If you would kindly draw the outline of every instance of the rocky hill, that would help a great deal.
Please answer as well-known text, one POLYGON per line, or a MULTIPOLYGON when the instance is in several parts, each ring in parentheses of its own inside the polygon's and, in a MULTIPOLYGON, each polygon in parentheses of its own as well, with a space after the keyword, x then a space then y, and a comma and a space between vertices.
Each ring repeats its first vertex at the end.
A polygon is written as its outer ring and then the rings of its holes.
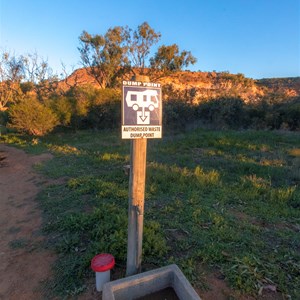
MULTIPOLYGON (((231 74, 227 72, 201 72, 181 71, 159 79, 158 78, 157 82, 161 83, 165 92, 165 98, 172 97, 171 95, 189 95, 189 97, 195 104, 207 99, 226 96, 241 97, 246 103, 259 101, 265 97, 276 94, 277 97, 287 98, 300 96, 300 77, 288 78, 275 78, 255 80, 244 76, 243 74, 231 74)), ((82 68, 76 70, 60 84, 60 88, 67 89, 71 86, 91 85, 98 88, 99 86, 95 79, 89 75, 86 69, 82 68)))
POLYGON ((292 77, 288 78, 270 78, 258 80, 257 83, 260 86, 265 87, 270 91, 277 94, 284 94, 288 96, 289 97, 296 97, 300 95, 300 77, 292 77))

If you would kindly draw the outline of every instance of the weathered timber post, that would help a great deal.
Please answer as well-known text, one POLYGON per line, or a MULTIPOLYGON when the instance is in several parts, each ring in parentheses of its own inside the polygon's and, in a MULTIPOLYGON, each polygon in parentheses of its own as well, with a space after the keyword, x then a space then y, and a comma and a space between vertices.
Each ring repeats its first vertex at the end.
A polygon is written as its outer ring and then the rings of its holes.
POLYGON ((131 141, 131 163, 129 187, 129 197, 128 226, 128 236, 127 259, 127 264, 126 275, 129 276, 141 272, 142 247, 143 231, 144 207, 144 198, 145 186, 146 166, 147 139, 137 139, 131 141))
POLYGON ((137 76, 129 80, 123 80, 122 85, 122 139, 131 139, 131 151, 129 191, 128 226, 127 264, 126 275, 129 276, 141 272, 143 231, 144 207, 146 169, 147 143, 148 138, 162 138, 162 108, 161 85, 158 83, 149 82, 149 77, 145 76, 137 76))
MULTIPOLYGON (((143 230, 144 208, 145 181, 146 175, 147 138, 145 138, 131 140, 131 150, 130 169, 129 192, 128 224, 128 236, 127 259, 126 277, 141 272, 142 250, 143 230)), ((149 81, 149 78, 145 76, 137 76, 131 80, 149 81)))

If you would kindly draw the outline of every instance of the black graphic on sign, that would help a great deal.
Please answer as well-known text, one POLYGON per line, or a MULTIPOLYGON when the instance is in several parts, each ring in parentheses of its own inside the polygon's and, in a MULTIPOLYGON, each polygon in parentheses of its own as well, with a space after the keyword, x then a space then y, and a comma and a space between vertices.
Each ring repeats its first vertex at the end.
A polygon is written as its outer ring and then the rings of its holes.
POLYGON ((123 87, 124 98, 123 125, 160 125, 161 116, 160 111, 161 110, 160 105, 161 93, 160 89, 154 89, 134 87, 123 87))

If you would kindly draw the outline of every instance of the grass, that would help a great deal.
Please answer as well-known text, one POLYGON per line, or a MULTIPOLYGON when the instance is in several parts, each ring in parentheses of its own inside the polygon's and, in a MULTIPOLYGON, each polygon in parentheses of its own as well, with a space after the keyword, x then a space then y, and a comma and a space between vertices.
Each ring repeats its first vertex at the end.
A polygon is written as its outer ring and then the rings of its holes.
MULTIPOLYGON (((143 263, 147 266, 157 267, 176 262, 194 285, 205 286, 205 276, 198 270, 202 267, 220 272, 231 287, 245 293, 256 295, 261 292, 264 286, 272 285, 287 298, 296 299, 300 293, 300 233, 300 162, 300 133, 244 131, 214 131, 198 129, 187 133, 148 141, 147 174, 143 252, 143 263)), ((39 153, 48 149, 56 156, 39 170, 51 178, 64 178, 63 183, 50 186, 39 195, 39 200, 44 212, 44 231, 48 237, 48 244, 60 254, 56 264, 54 281, 49 283, 54 293, 61 296, 74 295, 85 290, 85 280, 93 275, 89 267, 91 258, 99 252, 111 252, 117 260, 116 274, 124 274, 126 264, 128 185, 128 179, 123 170, 123 166, 129 163, 129 142, 121 140, 116 132, 102 132, 83 131, 75 133, 55 134, 34 141, 30 138, 13 135, 1 136, 2 141, 23 147, 33 153, 39 153)))
POLYGON ((11 240, 13 241, 9 242, 9 245, 11 249, 19 249, 26 248, 28 246, 29 242, 29 240, 25 238, 18 238, 20 239, 11 240))

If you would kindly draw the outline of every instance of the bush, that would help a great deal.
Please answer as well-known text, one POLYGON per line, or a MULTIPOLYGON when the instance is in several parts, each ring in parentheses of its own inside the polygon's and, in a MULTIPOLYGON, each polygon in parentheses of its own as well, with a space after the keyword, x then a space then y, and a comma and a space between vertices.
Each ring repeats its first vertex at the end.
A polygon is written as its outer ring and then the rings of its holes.
POLYGON ((87 116, 87 120, 89 127, 100 129, 112 128, 116 128, 120 127, 121 123, 121 95, 119 91, 112 89, 108 89, 96 90, 94 96, 91 100, 91 105, 90 103, 89 111, 87 116))
POLYGON ((0 111, 0 125, 2 126, 6 126, 6 125, 8 121, 8 112, 7 110, 5 111, 0 111))
POLYGON ((87 121, 89 126, 93 128, 101 129, 112 128, 119 128, 121 124, 121 104, 120 100, 111 100, 101 104, 95 105, 91 107, 87 117, 87 121))
POLYGON ((10 122, 9 123, 9 127, 14 128, 19 131, 32 135, 38 136, 42 136, 51 131, 59 123, 56 116, 51 109, 46 107, 40 103, 37 99, 33 98, 28 98, 23 101, 19 103, 12 106, 9 111, 10 122))
POLYGON ((269 129, 273 130, 280 129, 291 130, 296 131, 300 129, 300 98, 298 97, 296 98, 287 98, 280 101, 276 103, 273 103, 273 99, 264 99, 260 102, 252 105, 248 105, 246 113, 248 116, 248 127, 256 129, 269 129))
POLYGON ((185 102, 184 100, 170 100, 164 103, 163 104, 163 123, 165 127, 165 129, 178 130, 185 129, 187 125, 192 124, 195 120, 195 111, 196 113, 195 106, 194 106, 185 102))
POLYGON ((247 125, 251 128, 253 129, 260 130, 267 129, 266 116, 267 112, 271 109, 269 104, 265 101, 261 101, 261 102, 253 104, 247 106, 247 113, 249 121, 247 125))
POLYGON ((84 86, 82 87, 75 87, 70 89, 66 95, 69 100, 70 103, 72 108, 72 113, 70 121, 71 125, 74 129, 78 129, 80 128, 82 129, 87 128, 87 115, 89 110, 90 104, 95 93, 95 89, 89 86, 84 86))
POLYGON ((65 97, 57 97, 59 98, 52 99, 51 104, 50 103, 52 111, 53 110, 57 117, 60 125, 66 126, 70 125, 71 121, 72 113, 73 108, 69 98, 65 97))
POLYGON ((198 110, 199 117, 204 120, 219 128, 233 128, 238 129, 236 128, 244 127, 246 118, 245 111, 244 102, 239 98, 221 98, 219 99, 212 99, 200 104, 198 110))
POLYGON ((287 125, 287 129, 292 130, 300 130, 300 97, 298 97, 294 99, 278 106, 277 110, 281 117, 281 121, 282 121, 280 125, 281 128, 287 125))
POLYGON ((102 90, 96 89, 94 92, 94 97, 92 97, 91 101, 91 105, 99 105, 112 101, 112 102, 119 101, 121 101, 120 100, 122 96, 120 91, 115 89, 105 88, 107 89, 100 89, 102 90))
POLYGON ((121 102, 120 104, 121 92, 114 89, 99 89, 86 85, 88 86, 76 87, 69 90, 65 97, 61 97, 54 100, 52 106, 59 118, 62 125, 71 125, 74 129, 99 128, 99 129, 106 128, 114 128, 120 126, 120 110, 121 102))

